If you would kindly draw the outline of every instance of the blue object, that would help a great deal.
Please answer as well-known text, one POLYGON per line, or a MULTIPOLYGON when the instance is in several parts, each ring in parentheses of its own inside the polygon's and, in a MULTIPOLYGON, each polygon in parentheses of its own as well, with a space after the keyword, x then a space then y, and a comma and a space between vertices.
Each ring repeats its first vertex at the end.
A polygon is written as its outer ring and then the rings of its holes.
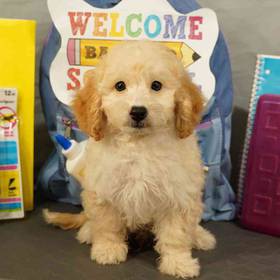
POLYGON ((72 143, 65 137, 59 134, 55 135, 55 138, 58 143, 64 150, 68 150, 72 145, 72 143))
MULTIPOLYGON (((204 113, 201 125, 197 128, 197 132, 202 153, 203 162, 208 168, 204 197, 205 209, 203 217, 204 220, 230 220, 234 218, 235 214, 235 196, 229 182, 231 163, 229 153, 231 129, 231 119, 233 95, 231 70, 229 57, 227 47, 221 31, 210 60, 210 66, 216 80, 216 86, 215 91, 204 113)), ((79 142, 87 138, 78 128, 70 108, 57 100, 50 84, 49 73, 50 66, 60 47, 61 42, 60 37, 55 27, 53 26, 50 33, 42 54, 40 74, 40 91, 42 104, 49 133, 55 144, 56 148, 40 172, 38 185, 50 199, 76 204, 80 204, 80 187, 77 181, 65 171, 65 158, 61 153, 61 149, 57 147, 55 137, 56 134, 66 135, 71 138, 79 142)), ((199 4, 194 0, 169 0, 169 2, 179 13, 189 13, 200 8, 199 4)), ((119 3, 119 0, 84 0, 91 5, 100 8, 109 8, 119 3)))
POLYGON ((18 164, 17 144, 17 142, 15 141, 0 141, 0 165, 14 165, 18 164))
POLYGON ((20 209, 22 208, 22 204, 20 203, 1 203, 0 206, 0 210, 15 210, 20 209))
POLYGON ((260 55, 259 58, 258 80, 258 87, 256 93, 257 97, 267 93, 272 94, 280 94, 280 57, 276 57, 270 56, 260 55))

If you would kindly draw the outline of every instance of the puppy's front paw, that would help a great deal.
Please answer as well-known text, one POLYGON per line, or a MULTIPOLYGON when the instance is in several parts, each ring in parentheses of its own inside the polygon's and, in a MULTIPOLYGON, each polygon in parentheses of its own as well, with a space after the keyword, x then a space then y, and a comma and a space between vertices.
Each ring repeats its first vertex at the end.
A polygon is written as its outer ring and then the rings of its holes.
POLYGON ((193 247, 197 249, 204 250, 211 250, 215 248, 216 244, 216 240, 213 234, 211 233, 207 230, 200 226, 199 226, 194 237, 193 243, 193 247))
POLYGON ((162 273, 177 277, 186 278, 191 278, 195 277, 199 275, 200 268, 198 260, 191 257, 190 254, 184 253, 181 253, 177 254, 168 254, 161 257, 160 262, 159 269, 162 273))
POLYGON ((102 264, 117 264, 126 260, 128 249, 127 244, 123 243, 105 242, 101 242, 103 243, 99 243, 93 244, 91 251, 91 259, 96 261, 97 263, 102 264))

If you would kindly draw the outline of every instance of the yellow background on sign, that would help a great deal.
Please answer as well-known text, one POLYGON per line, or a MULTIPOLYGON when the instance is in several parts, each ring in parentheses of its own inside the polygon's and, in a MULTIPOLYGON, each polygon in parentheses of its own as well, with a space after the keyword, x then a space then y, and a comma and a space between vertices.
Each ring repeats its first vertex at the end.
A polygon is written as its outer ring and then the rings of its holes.
POLYGON ((20 190, 19 171, 17 170, 0 170, 0 198, 7 198, 20 197, 20 190), (10 185, 9 187, 10 179, 14 179, 10 185), (10 190, 9 188, 10 186, 10 190))
POLYGON ((81 65, 94 66, 96 66, 101 55, 104 50, 122 42, 123 41, 103 40, 98 40, 82 39, 80 42, 80 53, 81 65), (92 57, 94 54, 94 58, 92 57))

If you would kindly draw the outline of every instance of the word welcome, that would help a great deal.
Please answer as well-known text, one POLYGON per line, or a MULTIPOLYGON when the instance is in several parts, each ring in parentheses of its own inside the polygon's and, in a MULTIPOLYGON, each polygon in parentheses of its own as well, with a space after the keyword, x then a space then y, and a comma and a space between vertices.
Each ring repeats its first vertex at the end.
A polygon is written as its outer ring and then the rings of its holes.
POLYGON ((182 15, 176 16, 169 14, 159 16, 155 14, 145 15, 141 13, 136 13, 125 16, 118 13, 104 13, 78 12, 70 11, 68 14, 71 30, 73 36, 83 36, 88 30, 90 27, 90 34, 95 37, 109 37, 113 38, 128 37, 136 39, 139 37, 144 35, 148 39, 177 39, 182 40, 186 39, 193 40, 203 40, 203 34, 201 30, 201 26, 203 23, 203 16, 192 16, 182 15))
POLYGON ((66 86, 68 91, 78 89, 81 85, 81 71, 80 66, 95 66, 100 56, 104 53, 106 53, 108 48, 128 38, 136 40, 140 37, 155 40, 166 41, 165 43, 175 52, 182 61, 186 67, 200 58, 199 54, 195 53, 191 48, 181 42, 187 39, 190 40, 203 40, 203 33, 201 29, 203 22, 203 16, 193 16, 181 15, 177 16, 169 14, 161 15, 151 14, 133 13, 128 15, 120 14, 116 12, 112 13, 68 11, 68 15, 72 38, 68 38, 67 51, 68 64, 72 66, 67 72, 68 81, 66 86), (80 39, 82 35, 86 39, 80 39))

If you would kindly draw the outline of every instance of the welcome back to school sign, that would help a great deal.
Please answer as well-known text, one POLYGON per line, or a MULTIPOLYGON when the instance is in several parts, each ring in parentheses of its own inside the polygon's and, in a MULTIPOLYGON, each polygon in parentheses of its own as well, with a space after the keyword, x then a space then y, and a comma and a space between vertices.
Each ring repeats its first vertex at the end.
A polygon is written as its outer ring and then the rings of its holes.
POLYGON ((64 104, 69 105, 77 89, 82 85, 83 76, 86 71, 95 67, 100 57, 107 52, 108 48, 128 40, 149 40, 160 41, 174 51, 192 77, 193 81, 200 86, 207 100, 213 95, 215 88, 215 78, 210 69, 210 58, 216 43, 219 31, 216 14, 211 9, 202 9, 186 14, 180 14, 165 0, 123 0, 113 8, 107 9, 96 8, 81 0, 48 0, 48 6, 53 21, 61 37, 61 47, 52 63, 50 70, 50 79, 53 90, 58 99, 64 104))

